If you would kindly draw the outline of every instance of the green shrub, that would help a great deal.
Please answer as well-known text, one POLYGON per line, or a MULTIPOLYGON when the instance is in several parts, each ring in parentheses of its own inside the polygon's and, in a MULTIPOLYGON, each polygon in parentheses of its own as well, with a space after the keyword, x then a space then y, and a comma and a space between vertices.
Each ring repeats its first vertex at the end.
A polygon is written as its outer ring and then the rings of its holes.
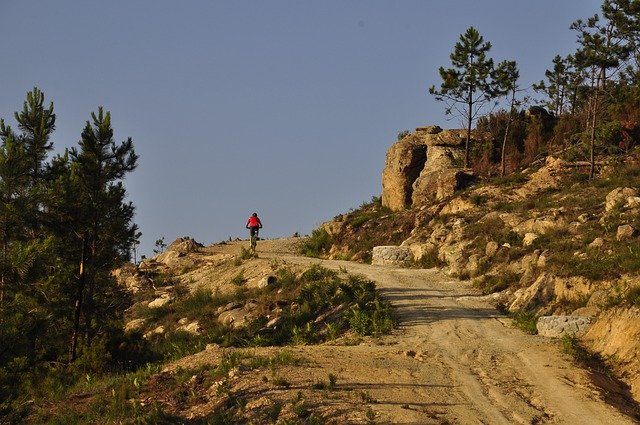
POLYGON ((625 300, 630 304, 636 306, 640 306, 640 286, 638 286, 631 288, 625 295, 625 300))
POLYGON ((475 281, 474 280, 474 285, 480 289, 485 296, 492 293, 500 292, 514 285, 518 284, 521 276, 517 273, 509 271, 504 272, 504 273, 496 275, 485 275, 475 281))
POLYGON ((244 247, 241 247, 241 249, 239 259, 241 260, 245 260, 253 258, 255 255, 255 253, 251 251, 251 250, 244 247))
POLYGON ((312 235, 304 241, 301 245, 300 251, 303 255, 311 257, 319 257, 325 254, 330 248, 332 244, 332 238, 326 230, 320 228, 312 231, 312 235))
POLYGON ((244 270, 243 268, 240 272, 231 279, 231 283, 237 286, 242 286, 247 280, 244 276, 244 270))
POLYGON ((445 261, 442 261, 439 257, 439 252, 435 247, 426 251, 419 260, 414 261, 414 266, 420 268, 426 269, 436 267, 443 267, 447 265, 445 261))
POLYGON ((538 317, 535 313, 525 312, 517 312, 512 314, 511 318, 512 317, 514 325, 525 333, 533 335, 537 334, 537 329, 536 325, 537 323, 538 317))
POLYGON ((186 298, 180 301, 175 303, 174 308, 177 314, 184 315, 188 315, 195 318, 200 316, 210 309, 213 298, 211 290, 204 288, 198 288, 186 298))

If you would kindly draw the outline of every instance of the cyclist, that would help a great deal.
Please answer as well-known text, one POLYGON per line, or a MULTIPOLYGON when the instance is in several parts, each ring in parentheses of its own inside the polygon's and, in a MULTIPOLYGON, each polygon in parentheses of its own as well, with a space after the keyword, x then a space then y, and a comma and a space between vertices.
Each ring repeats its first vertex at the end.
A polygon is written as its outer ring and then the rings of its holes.
POLYGON ((246 224, 246 228, 250 230, 250 235, 251 237, 255 236, 257 240, 259 232, 259 231, 263 226, 257 214, 257 213, 254 212, 249 218, 246 224))

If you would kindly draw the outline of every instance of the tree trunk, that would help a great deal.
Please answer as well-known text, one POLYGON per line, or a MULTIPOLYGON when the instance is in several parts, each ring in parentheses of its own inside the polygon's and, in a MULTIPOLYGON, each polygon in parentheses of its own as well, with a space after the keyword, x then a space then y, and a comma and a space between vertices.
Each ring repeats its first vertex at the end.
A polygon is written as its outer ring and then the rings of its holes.
POLYGON ((600 84, 599 77, 597 82, 596 80, 595 91, 592 102, 591 120, 590 127, 590 160, 589 158, 590 166, 589 179, 592 180, 595 175, 595 140, 597 120, 597 115, 599 99, 599 86, 600 84))
POLYGON ((95 229, 91 241, 90 256, 89 254, 90 261, 87 262, 86 267, 86 294, 84 306, 85 326, 85 339, 89 345, 93 339, 95 331, 93 331, 92 324, 93 314, 95 309, 94 306, 95 276, 95 268, 92 262, 95 262, 97 250, 96 244, 97 236, 97 232, 95 229))
POLYGON ((88 245, 88 238, 86 234, 82 237, 82 244, 81 259, 79 269, 78 285, 75 303, 73 327, 69 351, 68 361, 71 363, 76 359, 77 343, 80 330, 80 319, 83 306, 83 301, 86 283, 86 268, 88 245))
POLYGON ((472 124, 473 114, 472 116, 473 108, 473 87, 471 86, 469 90, 468 107, 467 131, 465 143, 464 167, 466 170, 469 166, 469 147, 471 135, 472 124))
POLYGON ((513 117, 513 99, 511 109, 507 123, 503 140, 501 154, 501 177, 505 176, 506 163, 505 165, 506 159, 506 146, 509 133, 510 127, 513 117))

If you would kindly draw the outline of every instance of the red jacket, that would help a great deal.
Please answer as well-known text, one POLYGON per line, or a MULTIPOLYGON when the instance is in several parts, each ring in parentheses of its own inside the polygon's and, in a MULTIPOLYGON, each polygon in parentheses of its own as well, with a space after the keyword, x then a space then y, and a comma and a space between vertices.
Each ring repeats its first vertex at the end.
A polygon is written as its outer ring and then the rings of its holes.
POLYGON ((247 227, 262 227, 262 224, 259 218, 258 217, 250 216, 248 220, 246 226, 247 227))

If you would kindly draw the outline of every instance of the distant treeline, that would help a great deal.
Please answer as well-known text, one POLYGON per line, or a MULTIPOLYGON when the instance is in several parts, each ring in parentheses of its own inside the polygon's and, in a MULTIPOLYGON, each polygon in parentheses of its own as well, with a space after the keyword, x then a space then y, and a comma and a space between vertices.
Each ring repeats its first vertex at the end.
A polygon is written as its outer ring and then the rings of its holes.
POLYGON ((492 46, 472 27, 462 34, 451 55, 451 68, 440 67, 441 85, 430 87, 430 92, 438 100, 445 102, 447 113, 461 118, 468 129, 464 165, 481 175, 502 174, 530 164, 547 155, 560 153, 569 159, 587 161, 589 176, 594 177, 598 157, 624 154, 636 145, 640 137, 640 0, 604 0, 600 14, 573 22, 569 27, 576 33, 577 47, 575 52, 564 57, 556 55, 552 61, 553 67, 545 72, 545 79, 522 89, 519 84, 519 72, 515 61, 503 61, 496 66, 488 55, 492 46), (478 129, 493 133, 493 143, 469 145, 472 123, 476 123, 478 129), (530 107, 529 114, 522 113, 522 106, 533 103, 527 94, 528 87, 545 96, 540 102, 546 109, 530 107), (493 105, 502 98, 510 106, 505 110, 482 116, 483 107, 493 105))

